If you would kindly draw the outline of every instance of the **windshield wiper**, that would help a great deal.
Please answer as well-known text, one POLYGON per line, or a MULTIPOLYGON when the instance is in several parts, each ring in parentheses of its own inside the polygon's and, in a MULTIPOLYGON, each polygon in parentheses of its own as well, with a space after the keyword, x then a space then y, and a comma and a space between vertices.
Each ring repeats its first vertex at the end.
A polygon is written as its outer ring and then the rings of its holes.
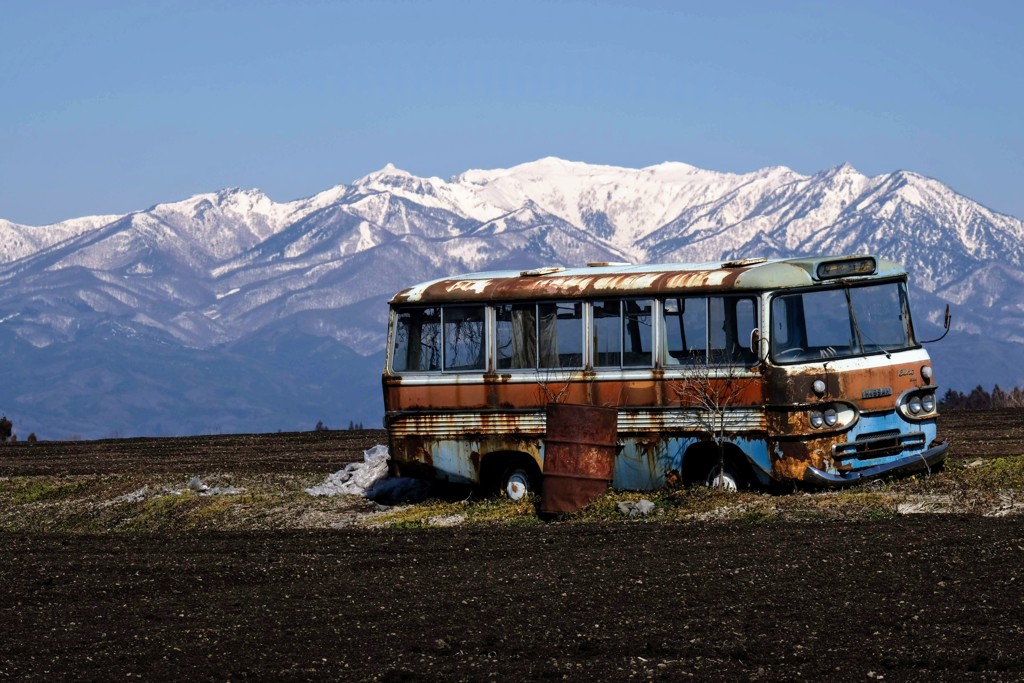
MULTIPOLYGON (((848 305, 851 321, 858 344, 859 344, 861 353, 866 355, 867 351, 864 342, 863 335, 858 323, 851 296, 850 289, 846 288, 844 292, 848 305)), ((887 360, 892 358, 890 351, 880 344, 875 343, 873 339, 869 339, 874 347, 884 353, 887 360)))

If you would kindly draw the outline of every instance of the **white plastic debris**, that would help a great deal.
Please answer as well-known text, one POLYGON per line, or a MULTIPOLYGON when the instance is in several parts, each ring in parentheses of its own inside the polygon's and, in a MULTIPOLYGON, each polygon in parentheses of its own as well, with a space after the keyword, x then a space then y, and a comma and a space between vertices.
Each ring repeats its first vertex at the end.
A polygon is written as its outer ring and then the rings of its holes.
POLYGON ((203 482, 198 476, 194 477, 188 482, 187 487, 194 492, 201 493, 209 490, 210 487, 203 482))
MULTIPOLYGON (((187 489, 204 496, 225 495, 235 495, 243 493, 245 489, 232 486, 218 487, 211 487, 202 481, 200 477, 196 476, 191 479, 187 485, 187 489)), ((184 491, 172 490, 168 490, 169 493, 179 494, 184 491)))
POLYGON ((315 496, 354 495, 364 496, 379 481, 387 477, 387 461, 389 456, 387 447, 383 445, 377 445, 364 452, 364 461, 349 463, 345 468, 329 475, 321 485, 305 489, 308 494, 315 496))
POLYGON ((621 501, 616 504, 617 510, 621 513, 630 517, 646 516, 652 513, 655 509, 655 505, 651 500, 644 499, 635 502, 627 501, 621 501))
POLYGON ((372 448, 364 451, 364 461, 351 463, 343 469, 329 475, 322 484, 304 490, 309 494, 315 496, 358 495, 377 501, 397 501, 422 500, 430 490, 429 483, 414 479, 401 477, 388 477, 388 464, 389 454, 387 446, 377 445, 372 448))

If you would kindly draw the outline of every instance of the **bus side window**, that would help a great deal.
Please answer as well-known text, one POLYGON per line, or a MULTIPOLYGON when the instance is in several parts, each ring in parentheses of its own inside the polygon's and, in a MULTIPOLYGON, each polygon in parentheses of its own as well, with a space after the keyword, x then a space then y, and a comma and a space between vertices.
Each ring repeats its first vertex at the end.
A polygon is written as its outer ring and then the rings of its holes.
POLYGON ((622 361, 622 365, 626 367, 650 367, 652 363, 652 320, 653 300, 630 300, 622 302, 625 310, 622 345, 624 351, 622 361))
POLYGON ((711 348, 709 355, 713 363, 718 364, 740 363, 747 364, 753 362, 754 355, 750 348, 750 334, 757 325, 753 299, 745 297, 710 297, 709 302, 709 325, 711 348))
POLYGON ((485 345, 484 305, 468 305, 466 306, 446 306, 442 309, 443 321, 444 356, 444 371, 482 370, 485 366, 485 345))
POLYGON ((396 318, 395 343, 392 359, 392 367, 395 372, 440 371, 441 351, 441 313, 438 307, 429 308, 412 308, 399 310, 396 318))
POLYGON ((663 302, 665 339, 665 365, 702 364, 707 361, 707 343, 708 339, 707 316, 708 299, 704 297, 669 298, 663 302))
POLYGON ((583 349, 582 310, 583 306, 581 302, 559 302, 538 304, 538 314, 539 368, 582 368, 583 349))
POLYGON ((621 301, 594 301, 593 306, 593 367, 619 367, 621 362, 621 301))
POLYGON ((652 344, 653 340, 652 323, 653 300, 617 300, 613 301, 596 301, 593 305, 593 367, 652 367, 652 344))
POLYGON ((503 304, 495 307, 496 317, 496 355, 496 369, 533 369, 537 367, 537 328, 535 304, 503 304))
POLYGON ((752 333, 758 326, 755 300, 751 298, 735 298, 733 302, 733 313, 736 333, 733 342, 733 359, 748 364, 757 360, 756 354, 751 348, 752 333))

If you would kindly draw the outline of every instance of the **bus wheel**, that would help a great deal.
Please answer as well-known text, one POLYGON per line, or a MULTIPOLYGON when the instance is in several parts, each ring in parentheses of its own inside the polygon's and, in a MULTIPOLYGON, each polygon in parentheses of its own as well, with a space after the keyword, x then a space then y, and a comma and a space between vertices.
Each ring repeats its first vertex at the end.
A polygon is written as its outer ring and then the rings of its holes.
POLYGON ((501 493, 506 497, 512 500, 517 501, 525 498, 528 494, 536 492, 539 487, 535 478, 527 468, 519 465, 514 465, 504 470, 501 479, 501 493))
POLYGON ((732 492, 737 491, 741 488, 742 481, 739 475, 727 460, 723 469, 718 463, 714 464, 708 472, 705 478, 705 485, 710 488, 714 488, 732 492))

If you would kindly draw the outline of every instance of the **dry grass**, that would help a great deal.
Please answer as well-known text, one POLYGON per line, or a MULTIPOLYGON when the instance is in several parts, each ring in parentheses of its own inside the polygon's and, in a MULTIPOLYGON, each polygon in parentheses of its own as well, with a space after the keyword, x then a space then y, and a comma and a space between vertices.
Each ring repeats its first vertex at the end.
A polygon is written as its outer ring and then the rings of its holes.
MULTIPOLYGON (((344 526, 422 528, 458 525, 517 525, 542 523, 536 512, 537 499, 515 502, 504 499, 429 500, 422 503, 385 507, 355 496, 312 497, 303 490, 323 480, 323 473, 294 473, 243 474, 215 473, 201 479, 211 487, 234 487, 241 492, 209 496, 189 488, 186 475, 43 475, 0 478, 0 530, 88 533, 122 533, 210 530, 261 530, 335 528, 344 526)), ((636 492, 610 491, 579 512, 557 518, 556 523, 616 522, 631 523, 661 522, 694 523, 717 520, 757 523, 776 521, 870 520, 919 513, 951 513, 993 516, 1015 515, 1024 512, 1024 454, 973 461, 951 461, 943 472, 888 482, 875 482, 839 491, 789 493, 784 495, 746 492, 734 493, 699 488, 636 492), (654 511, 645 517, 627 517, 616 508, 619 501, 653 501, 654 511)))

